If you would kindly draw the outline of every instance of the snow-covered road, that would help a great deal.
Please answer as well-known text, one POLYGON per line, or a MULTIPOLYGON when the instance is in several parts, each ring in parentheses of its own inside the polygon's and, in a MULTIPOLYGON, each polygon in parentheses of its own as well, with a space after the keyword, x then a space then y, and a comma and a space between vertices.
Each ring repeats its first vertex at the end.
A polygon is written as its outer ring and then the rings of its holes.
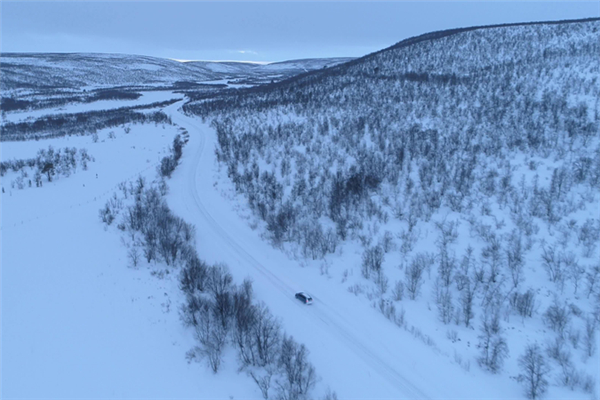
POLYGON ((209 262, 226 262, 237 281, 250 276, 259 300, 265 301, 273 313, 281 319, 285 330, 307 346, 322 382, 338 392, 340 398, 450 398, 486 397, 485 393, 463 384, 469 375, 390 322, 348 292, 338 283, 329 281, 312 268, 300 268, 297 263, 262 240, 233 209, 231 202, 223 198, 213 176, 217 168, 215 156, 216 134, 210 127, 177 111, 180 102, 167 108, 175 122, 190 131, 190 141, 184 152, 181 165, 174 174, 168 201, 175 212, 196 225, 198 236, 198 250, 201 257, 209 262), (306 289, 315 299, 313 306, 304 306, 294 298, 294 292, 306 289))

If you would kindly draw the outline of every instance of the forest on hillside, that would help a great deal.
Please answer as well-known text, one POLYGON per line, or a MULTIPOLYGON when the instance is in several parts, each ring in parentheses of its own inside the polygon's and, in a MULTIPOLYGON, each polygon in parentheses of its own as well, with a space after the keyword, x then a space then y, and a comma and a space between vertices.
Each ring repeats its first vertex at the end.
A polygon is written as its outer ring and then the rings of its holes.
POLYGON ((509 352, 500 317, 512 314, 543 323, 552 333, 544 345, 558 384, 590 393, 594 384, 591 362, 580 369, 573 353, 588 361, 595 353, 594 340, 600 319, 599 256, 600 218, 597 210, 600 199, 600 62, 600 21, 593 20, 558 24, 533 24, 469 30, 395 46, 324 71, 313 72, 266 87, 228 92, 185 105, 185 112, 211 120, 218 136, 217 157, 238 192, 261 222, 271 243, 307 259, 322 259, 338 252, 343 243, 356 242, 362 246, 361 273, 369 300, 400 301, 406 293, 410 300, 433 298, 440 325, 477 326, 480 353, 476 359, 485 370, 500 372, 505 359, 527 353, 534 358, 533 347, 509 352), (553 295, 539 298, 543 288, 549 288, 553 295), (436 231, 435 241, 423 232, 436 231))

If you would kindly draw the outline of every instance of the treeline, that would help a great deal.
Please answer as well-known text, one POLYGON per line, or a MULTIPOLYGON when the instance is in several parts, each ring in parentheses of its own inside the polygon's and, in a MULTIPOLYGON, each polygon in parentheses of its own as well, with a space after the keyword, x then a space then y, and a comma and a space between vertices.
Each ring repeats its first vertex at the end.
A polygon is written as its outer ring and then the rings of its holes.
POLYGON ((144 113, 133 111, 140 109, 148 109, 166 106, 178 100, 172 100, 164 102, 132 107, 127 107, 110 110, 103 110, 69 114, 47 115, 30 122, 7 123, 2 126, 1 141, 34 140, 45 138, 58 137, 66 135, 80 135, 93 133, 101 129, 123 125, 129 123, 139 123, 172 124, 170 117, 161 111, 156 111, 144 113))
POLYGON ((4 161, 0 162, 0 176, 4 176, 10 170, 21 173, 11 182, 11 187, 19 189, 32 186, 41 187, 44 180, 51 182, 59 176, 67 177, 76 172, 78 167, 87 170, 88 166, 88 162, 94 162, 94 158, 90 156, 85 148, 81 149, 65 147, 66 148, 55 150, 51 145, 46 149, 40 149, 35 158, 4 161))
MULTIPOLYGON (((163 178, 170 178, 172 173, 177 166, 182 155, 182 150, 184 143, 182 140, 181 135, 175 135, 171 149, 171 155, 163 157, 160 166, 158 167, 158 171, 159 175, 163 178)), ((187 136, 187 131, 184 131, 183 134, 187 136)))
POLYGON ((77 95, 67 95, 59 97, 42 98, 34 99, 21 99, 10 97, 4 97, 0 98, 0 107, 3 112, 34 110, 40 109, 57 107, 72 103, 90 103, 102 100, 135 100, 141 97, 141 93, 111 89, 100 89, 94 92, 77 95))
POLYGON ((185 324, 193 328, 199 345, 187 353, 190 359, 198 357, 206 358, 207 362, 215 373, 220 369, 224 347, 229 343, 235 347, 240 368, 248 373, 259 387, 264 398, 269 399, 269 393, 275 392, 274 399, 310 399, 310 393, 317 380, 315 369, 308 360, 309 352, 306 347, 285 334, 278 319, 272 315, 267 306, 254 300, 251 281, 246 279, 240 286, 233 284, 233 278, 225 266, 220 264, 209 266, 194 256, 188 260, 181 273, 180 286, 186 295, 187 301, 180 311, 185 324))

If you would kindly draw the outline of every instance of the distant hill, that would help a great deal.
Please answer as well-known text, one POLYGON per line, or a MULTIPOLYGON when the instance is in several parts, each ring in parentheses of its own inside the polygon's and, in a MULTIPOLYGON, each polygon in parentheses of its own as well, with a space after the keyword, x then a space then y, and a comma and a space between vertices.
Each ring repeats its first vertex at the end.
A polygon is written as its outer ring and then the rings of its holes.
POLYGON ((171 85, 177 82, 202 82, 229 79, 254 79, 279 80, 299 73, 330 66, 351 60, 351 58, 313 59, 265 64, 234 62, 193 61, 185 62, 146 56, 111 54, 73 53, 2 53, 0 57, 1 86, 2 90, 61 88, 79 89, 89 87, 137 86, 160 86, 171 85))

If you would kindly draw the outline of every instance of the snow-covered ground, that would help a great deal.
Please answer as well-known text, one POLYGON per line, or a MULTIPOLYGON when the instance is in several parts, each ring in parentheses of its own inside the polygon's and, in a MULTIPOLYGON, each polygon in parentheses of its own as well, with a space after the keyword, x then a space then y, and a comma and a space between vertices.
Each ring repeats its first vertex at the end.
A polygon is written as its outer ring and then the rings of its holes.
POLYGON ((254 390, 254 384, 244 377, 231 384, 235 370, 233 362, 215 377, 201 364, 187 364, 185 354, 194 343, 190 332, 184 329, 178 317, 179 292, 176 276, 155 277, 147 270, 134 270, 127 267, 126 252, 117 233, 105 230, 98 217, 98 211, 121 182, 134 179, 140 175, 152 180, 156 175, 156 166, 177 132, 176 128, 150 125, 134 125, 129 134, 117 131, 116 139, 108 139, 108 131, 99 132, 99 142, 94 143, 91 136, 64 138, 40 141, 2 143, 2 160, 35 156, 37 150, 51 145, 55 148, 71 147, 86 148, 95 159, 86 171, 80 170, 68 177, 62 177, 40 188, 10 189, 11 172, 0 179, 5 190, 1 200, 1 256, 2 380, 0 384, 2 398, 228 398, 240 398, 254 390))
MULTIPOLYGON (((11 172, 2 178, 1 232, 2 344, 2 397, 91 398, 260 398, 258 387, 243 373, 238 373, 233 350, 229 347, 222 370, 215 376, 204 363, 186 363, 185 353, 195 344, 191 332, 182 326, 177 311, 183 300, 175 274, 156 274, 165 267, 158 265, 136 270, 128 268, 126 252, 115 227, 105 229, 97 213, 122 182, 144 176, 151 181, 156 176, 156 166, 178 130, 172 126, 133 125, 130 134, 117 130, 116 138, 110 140, 105 130, 96 144, 91 136, 69 137, 33 142, 2 142, 1 160, 34 157, 39 148, 85 147, 95 160, 87 170, 45 184, 42 188, 11 189, 11 172)), ((445 344, 442 349, 424 343, 374 310, 365 298, 353 295, 339 280, 340 269, 331 271, 335 280, 320 272, 317 263, 299 263, 271 246, 240 215, 244 204, 234 197, 222 197, 232 189, 220 177, 214 154, 216 133, 198 120, 179 114, 180 102, 166 108, 175 123, 189 131, 190 138, 171 180, 167 201, 174 212, 197 227, 197 253, 209 263, 226 262, 237 282, 249 277, 253 282, 257 299, 265 302, 287 332, 310 350, 310 359, 321 379, 314 394, 321 396, 329 385, 341 398, 459 398, 463 399, 522 398, 522 390, 511 373, 499 378, 476 368, 460 368, 445 344), (295 291, 307 290, 315 299, 313 306, 305 306, 293 298, 295 291)), ((549 398, 585 397, 581 393, 552 387, 549 398)), ((448 341, 446 332, 432 329, 423 332, 439 343, 448 341)), ((344 262, 343 254, 338 254, 332 263, 344 262)), ((459 354, 468 353, 468 348, 456 347, 459 354)), ((359 265, 348 265, 359 275, 359 265)), ((346 246, 345 253, 360 251, 346 246)), ((409 323, 420 316, 408 315, 409 323)))
MULTIPOLYGON (((219 187, 213 186, 215 163, 214 148, 216 136, 213 130, 193 119, 173 115, 174 121, 189 130, 191 139, 183 158, 183 163, 174 174, 168 199, 173 211, 197 225, 198 253, 208 262, 226 262, 238 280, 248 277, 253 281, 257 298, 266 302, 274 314, 282 319, 284 329, 311 350, 310 358, 322 380, 322 385, 329 385, 342 398, 417 398, 470 397, 479 398, 496 397, 500 390, 498 382, 480 375, 481 384, 474 386, 464 384, 471 376, 404 331, 400 330, 366 304, 357 299, 340 285, 321 277, 316 269, 302 269, 299 265, 261 239, 221 196, 219 187), (308 308, 294 299, 294 292, 307 290, 316 301, 308 308)), ((511 396, 520 395, 518 389, 511 396)))
MULTIPOLYGON (((259 237, 261 230, 250 227, 262 224, 251 217, 243 196, 236 196, 224 170, 218 173, 213 150, 217 141, 213 130, 195 120, 174 115, 172 119, 192 133, 200 131, 206 142, 198 147, 197 161, 185 164, 174 175, 174 182, 186 175, 182 184, 174 184, 169 199, 175 212, 198 225, 198 249, 201 256, 209 262, 225 261, 239 280, 249 276, 254 282, 257 297, 267 303, 275 315, 282 318, 285 329, 311 350, 311 358, 324 382, 337 391, 341 398, 523 398, 522 386, 514 379, 519 374, 518 357, 527 343, 543 343, 549 334, 539 320, 527 323, 517 316, 503 316, 503 323, 507 333, 509 348, 519 350, 506 363, 503 375, 494 375, 480 369, 475 360, 479 356, 477 329, 443 325, 437 323, 437 309, 429 297, 430 287, 424 288, 424 301, 411 304, 406 313, 407 329, 400 328, 371 307, 365 296, 356 296, 347 290, 352 282, 364 283, 358 263, 363 248, 357 243, 348 243, 338 253, 327 258, 328 271, 323 274, 320 267, 323 261, 297 261, 272 247, 259 237), (307 308, 293 299, 293 293, 302 290, 309 292, 315 300, 313 306, 307 308), (351 272, 347 282, 341 285, 345 269, 351 272), (413 328, 426 336, 407 332, 413 328), (453 329, 457 336, 452 338, 453 329)), ((547 398, 590 398, 589 394, 554 385, 552 381, 547 398)), ((539 292, 538 307, 551 304, 552 288, 539 292)), ((598 356, 578 365, 578 370, 599 370, 598 356)), ((543 271, 528 271, 532 279, 543 280, 543 271)), ((400 260, 393 258, 386 263, 388 272, 400 260)), ((192 142, 185 157, 191 157, 196 145, 192 142)), ((430 234, 433 249, 437 234, 433 230, 430 234)), ((475 319, 474 326, 478 328, 480 321, 475 319)))

